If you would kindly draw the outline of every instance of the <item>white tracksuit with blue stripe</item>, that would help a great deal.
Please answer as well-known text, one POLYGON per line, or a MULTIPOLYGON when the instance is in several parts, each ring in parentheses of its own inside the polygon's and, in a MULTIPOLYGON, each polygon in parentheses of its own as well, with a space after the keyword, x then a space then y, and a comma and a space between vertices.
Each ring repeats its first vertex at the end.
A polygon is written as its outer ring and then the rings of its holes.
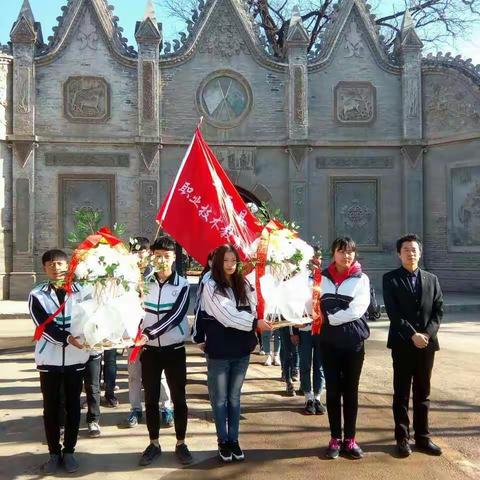
POLYGON ((143 334, 147 336, 149 340, 146 345, 156 347, 160 347, 181 344, 188 338, 189 334, 187 315, 189 303, 189 282, 174 271, 169 278, 163 283, 159 282, 158 278, 154 275, 151 276, 147 284, 148 292, 144 299, 145 316, 142 325, 143 334))
MULTIPOLYGON (((91 290, 82 288, 75 283, 72 287, 72 294, 68 297, 64 308, 51 323, 46 326, 41 339, 36 342, 35 353, 35 360, 38 371, 52 371, 63 369, 83 370, 89 356, 89 352, 70 345, 67 341, 72 323, 76 320, 71 317, 72 308, 75 303, 83 301, 91 296, 91 290)), ((29 296, 28 303, 31 316, 36 326, 42 324, 60 307, 61 303, 57 295, 57 291, 50 283, 46 282, 34 287, 29 296)))

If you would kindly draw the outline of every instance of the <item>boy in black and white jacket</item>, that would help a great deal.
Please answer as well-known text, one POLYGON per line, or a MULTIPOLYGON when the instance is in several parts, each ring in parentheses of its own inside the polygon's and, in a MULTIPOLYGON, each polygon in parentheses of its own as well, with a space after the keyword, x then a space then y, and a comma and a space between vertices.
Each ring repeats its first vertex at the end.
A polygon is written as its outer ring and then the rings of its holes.
POLYGON ((185 442, 188 412, 186 401, 186 354, 184 342, 189 336, 187 313, 189 302, 189 282, 172 270, 175 259, 175 243, 168 237, 160 237, 151 246, 151 250, 156 258, 157 270, 148 283, 144 301, 145 315, 142 325, 142 335, 140 340, 136 342, 136 346, 145 346, 140 358, 142 369, 142 380, 145 396, 146 419, 150 442, 140 458, 139 465, 144 466, 148 465, 162 453, 159 441, 160 416, 158 404, 160 396, 161 377, 164 370, 174 408, 174 423, 177 442, 175 450, 176 456, 182 464, 191 464, 193 459, 185 442))
POLYGON ((71 315, 73 305, 87 297, 87 291, 74 284, 71 295, 67 296, 65 289, 59 286, 63 283, 68 268, 68 257, 62 250, 48 250, 42 257, 43 268, 49 280, 34 287, 30 293, 28 303, 31 316, 36 326, 41 326, 65 301, 65 305, 52 322, 45 326, 42 336, 36 343, 35 352, 35 359, 40 375, 40 382, 43 399, 43 412, 45 432, 50 455, 49 460, 42 466, 44 474, 54 474, 62 462, 69 473, 75 472, 78 468, 78 464, 73 454, 77 440, 80 420, 80 396, 82 388, 83 372, 89 355, 78 338, 69 333, 75 320, 71 315), (61 392, 62 388, 66 411, 63 453, 60 443, 60 426, 61 392))

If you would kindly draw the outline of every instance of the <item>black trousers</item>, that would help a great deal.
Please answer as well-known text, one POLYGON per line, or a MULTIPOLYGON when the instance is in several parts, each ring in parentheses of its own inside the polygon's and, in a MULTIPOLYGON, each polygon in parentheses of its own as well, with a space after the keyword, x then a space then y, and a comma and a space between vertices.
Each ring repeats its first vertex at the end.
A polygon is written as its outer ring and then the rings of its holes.
POLYGON ((338 439, 342 438, 342 396, 343 399, 344 438, 354 438, 356 433, 356 423, 358 407, 358 395, 359 381, 364 360, 364 347, 363 343, 356 348, 352 349, 337 348, 328 344, 322 344, 322 359, 324 372, 326 383, 326 394, 327 408, 330 427, 332 437, 338 439))
POLYGON ((65 414, 64 453, 74 453, 78 435, 80 419, 80 398, 83 380, 83 371, 68 371, 66 372, 40 372, 40 382, 44 408, 43 413, 45 433, 50 454, 60 454, 62 450, 60 443, 60 417, 59 412, 65 407, 65 414), (61 393, 63 390, 63 400, 61 393), (64 407, 62 405, 62 399, 64 403, 64 407))
POLYGON ((103 359, 104 365, 103 376, 105 384, 105 399, 115 399, 115 388, 117 373, 117 353, 116 349, 111 349, 109 350, 105 350, 103 354, 103 359))
POLYGON ((86 417, 87 423, 99 421, 100 413, 100 398, 101 394, 100 385, 100 378, 102 355, 95 356, 97 357, 91 356, 85 366, 84 375, 84 383, 87 400, 88 409, 86 417))
POLYGON ((146 421, 150 439, 155 440, 159 439, 160 419, 159 404, 162 372, 165 371, 166 380, 170 390, 171 398, 174 408, 174 421, 176 436, 177 440, 184 440, 186 435, 188 411, 186 400, 186 352, 184 346, 176 347, 146 347, 142 353, 140 359, 142 367, 142 381, 144 389, 145 399, 146 421))
POLYGON ((431 374, 434 362, 435 351, 429 348, 423 349, 407 346, 403 348, 392 348, 392 353, 394 376, 393 412, 395 424, 395 439, 399 441, 406 438, 410 438, 408 413, 409 407, 410 391, 413 390, 413 425, 416 441, 428 439, 430 435, 428 421, 430 386, 431 374))

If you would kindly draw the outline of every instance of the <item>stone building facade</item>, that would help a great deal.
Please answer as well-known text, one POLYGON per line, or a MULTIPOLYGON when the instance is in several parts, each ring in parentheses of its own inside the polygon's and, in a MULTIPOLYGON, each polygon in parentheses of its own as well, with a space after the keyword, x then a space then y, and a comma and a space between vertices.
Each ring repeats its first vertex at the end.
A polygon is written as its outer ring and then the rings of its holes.
POLYGON ((393 242, 404 232, 415 231, 425 239, 424 266, 439 275, 445 290, 478 291, 480 282, 480 67, 449 55, 422 56, 422 46, 408 14, 405 18, 395 54, 388 55, 364 0, 342 0, 333 21, 311 53, 307 54, 308 36, 295 9, 287 38, 285 59, 274 57, 246 12, 241 0, 200 0, 185 33, 171 43, 163 41, 162 30, 149 3, 144 19, 136 23, 136 47, 129 47, 111 7, 105 0, 68 0, 47 44, 26 0, 11 32, 11 42, 0 51, 0 297, 22 299, 41 273, 40 256, 48 247, 66 247, 66 234, 71 227, 73 210, 87 204, 103 210, 105 223, 122 222, 130 234, 155 235, 155 214, 176 172, 200 116, 204 116, 203 133, 234 182, 248 198, 272 203, 301 225, 305 240, 314 236, 326 246, 338 234, 349 233, 357 240, 364 268, 378 285, 382 272, 397 265, 393 242))

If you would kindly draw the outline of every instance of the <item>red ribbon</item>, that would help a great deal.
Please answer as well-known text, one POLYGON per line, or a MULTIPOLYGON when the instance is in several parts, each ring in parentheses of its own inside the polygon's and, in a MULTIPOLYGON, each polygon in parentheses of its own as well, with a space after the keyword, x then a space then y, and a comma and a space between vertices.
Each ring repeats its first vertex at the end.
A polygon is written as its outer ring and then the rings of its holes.
POLYGON ((323 313, 322 315, 320 300, 321 302, 321 284, 322 278, 321 269, 319 265, 313 265, 313 280, 312 303, 312 335, 316 335, 320 333, 323 323, 323 313))
MULTIPOLYGON (((129 363, 134 363, 136 360, 139 354, 142 349, 142 346, 139 346, 135 345, 129 357, 129 363)), ((139 327, 134 341, 135 343, 141 339, 142 335, 142 331, 140 327, 139 327)))
POLYGON ((285 228, 284 225, 275 219, 271 219, 264 228, 261 235, 261 239, 257 249, 255 271, 255 285, 257 297, 257 319, 264 319, 265 309, 265 301, 262 294, 260 280, 264 276, 266 269, 266 264, 270 237, 270 233, 275 230, 280 230, 285 228))
POLYGON ((61 306, 41 324, 36 327, 34 334, 33 341, 38 341, 42 336, 47 326, 54 321, 56 317, 63 309, 69 297, 72 293, 72 288, 75 272, 78 265, 85 252, 95 247, 103 240, 112 246, 114 246, 122 243, 122 241, 113 235, 111 231, 107 227, 103 227, 96 232, 96 233, 89 236, 82 242, 78 246, 73 253, 65 278, 65 282, 62 286, 66 291, 65 299, 61 306))

